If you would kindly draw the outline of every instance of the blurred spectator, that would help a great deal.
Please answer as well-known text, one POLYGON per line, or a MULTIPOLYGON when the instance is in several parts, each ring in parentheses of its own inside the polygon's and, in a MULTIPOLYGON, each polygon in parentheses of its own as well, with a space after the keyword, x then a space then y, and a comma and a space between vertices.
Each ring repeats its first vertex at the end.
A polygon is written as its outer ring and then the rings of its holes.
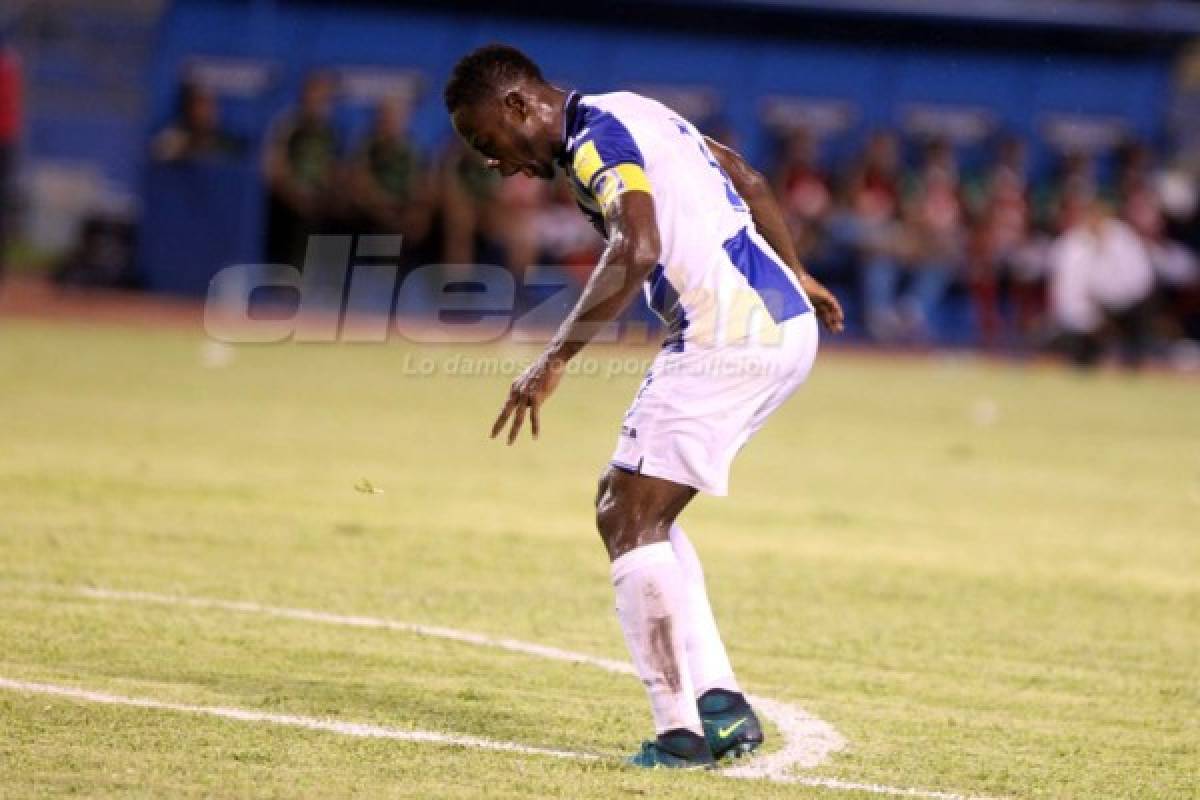
POLYGON ((310 75, 304 83, 298 108, 276 121, 268 135, 264 164, 264 172, 269 194, 267 227, 266 258, 271 263, 303 266, 308 236, 325 232, 336 216, 335 190, 340 141, 331 121, 335 84, 331 74, 318 72, 310 75))
POLYGON ((1030 254, 1030 218, 1024 142, 1014 137, 1004 137, 997 145, 993 161, 981 181, 970 189, 970 205, 975 222, 970 237, 967 265, 967 281, 981 342, 986 348, 996 345, 1004 327, 1000 299, 1001 280, 1008 280, 1018 330, 1027 332, 1041 310, 1042 276, 1037 259, 1030 254))
POLYGON ((468 265, 505 263, 505 235, 500 204, 501 178, 498 172, 487 168, 481 158, 455 135, 448 139, 433 173, 426 182, 430 189, 429 199, 434 210, 434 227, 440 225, 440 241, 432 233, 430 243, 440 255, 441 270, 417 270, 405 280, 397 305, 397 312, 418 315, 426 314, 445 287, 445 281, 467 280, 471 273, 468 265))
POLYGON ((0 31, 0 280, 5 272, 8 239, 12 226, 11 189, 16 169, 17 150, 23 123, 23 106, 21 65, 16 51, 5 42, 0 31))
POLYGON ((176 119, 154 137, 151 143, 151 155, 156 161, 169 162, 215 158, 227 158, 239 155, 243 149, 243 143, 222 129, 219 120, 219 108, 216 97, 206 88, 196 84, 186 83, 180 88, 176 119))
POLYGON ((549 196, 549 183, 519 173, 503 181, 499 189, 498 201, 491 210, 491 236, 502 248, 504 265, 519 279, 528 267, 537 260, 539 253, 538 218, 540 209, 546 204, 549 196))
POLYGON ((55 283, 62 287, 134 289, 142 287, 142 283, 134 261, 134 249, 136 225, 132 219, 97 213, 84 218, 77 243, 57 264, 52 276, 55 283))
POLYGON ((947 290, 963 260, 965 221, 960 192, 959 174, 953 150, 948 142, 940 139, 931 142, 926 146, 923 163, 908 190, 904 208, 904 214, 911 250, 909 256, 912 275, 910 287, 900 302, 901 321, 907 334, 912 338, 923 341, 929 340, 933 334, 932 324, 947 290))
POLYGON ((821 248, 829 215, 833 209, 833 196, 829 179, 818 166, 817 142, 806 128, 798 128, 786 139, 783 158, 775 176, 775 187, 782 210, 796 246, 798 256, 803 260, 821 248))
POLYGON ((1194 157, 1190 159, 1180 154, 1163 168, 1154 178, 1155 189, 1160 199, 1167 222, 1168 231, 1173 238, 1189 247, 1194 252, 1200 249, 1200 162, 1194 157))
POLYGON ((1167 221, 1161 197, 1152 179, 1153 156, 1148 149, 1136 144, 1126 146, 1119 155, 1120 173, 1121 216, 1141 238, 1155 273, 1162 302, 1155 320, 1156 333, 1164 340, 1174 340, 1196 332, 1194 318, 1200 305, 1200 273, 1195 256, 1181 244, 1169 238, 1167 221))
POLYGON ((1100 188, 1095 172, 1094 160, 1082 152, 1068 152, 1062 156, 1050 181, 1036 193, 1034 207, 1037 222, 1047 230, 1057 234, 1066 230, 1084 218, 1093 199, 1100 195, 1100 188))
POLYGON ((361 232, 399 234, 403 237, 406 252, 417 252, 420 244, 429 234, 432 212, 432 184, 426 173, 419 153, 408 137, 408 115, 406 107, 398 100, 389 99, 382 101, 377 109, 371 130, 352 157, 349 173, 350 201, 353 212, 362 219, 355 229, 361 232))
POLYGON ((1133 193, 1146 187, 1149 182, 1153 165, 1153 154, 1149 147, 1135 139, 1127 139, 1116 150, 1114 157, 1116 168, 1116 194, 1118 198, 1123 199, 1133 193))
POLYGON ((539 256, 543 263, 566 267, 580 286, 585 284, 601 253, 602 247, 601 237, 584 216, 579 213, 570 184, 564 179, 559 179, 553 184, 551 198, 536 213, 536 222, 539 256))
POLYGON ((869 140, 858 165, 851 171, 845 192, 847 209, 839 228, 839 234, 854 250, 861 269, 867 331, 877 340, 892 340, 899 334, 900 324, 895 305, 895 296, 899 275, 898 260, 901 254, 902 232, 899 224, 900 200, 900 181, 898 165, 898 142, 890 132, 877 132, 869 140))
POLYGON ((497 200, 501 179, 499 173, 489 169, 475 153, 467 149, 458 136, 450 138, 439 167, 438 182, 443 228, 443 258, 447 264, 471 264, 483 260, 498 261, 501 257, 495 234, 497 227, 497 200))
POLYGON ((883 342, 897 340, 928 341, 934 335, 933 322, 942 300, 963 259, 964 219, 957 168, 950 144, 939 140, 927 144, 920 169, 910 179, 902 198, 898 169, 898 145, 893 135, 883 134, 871 138, 862 165, 851 178, 849 201, 860 234, 866 325, 872 337, 883 342))
POLYGON ((1103 352, 1104 336, 1109 328, 1117 335, 1125 364, 1136 367, 1141 364, 1148 346, 1150 302, 1155 283, 1155 275, 1143 243, 1131 227, 1113 216, 1107 202, 1095 197, 1084 211, 1083 218, 1059 237, 1051 252, 1051 298, 1055 319, 1062 331, 1069 358, 1079 366, 1091 366, 1097 363, 1103 352))

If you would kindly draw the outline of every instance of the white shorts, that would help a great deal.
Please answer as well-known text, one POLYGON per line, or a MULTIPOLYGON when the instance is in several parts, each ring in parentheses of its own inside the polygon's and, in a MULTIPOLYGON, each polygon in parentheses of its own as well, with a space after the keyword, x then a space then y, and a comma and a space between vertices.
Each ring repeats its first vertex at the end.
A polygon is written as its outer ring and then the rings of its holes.
POLYGON ((711 348, 698 347, 677 353, 664 350, 656 357, 624 419, 611 464, 624 470, 670 480, 716 496, 727 495, 730 469, 737 453, 770 416, 807 378, 815 358, 819 338, 815 313, 807 312, 780 324, 781 341, 774 344, 750 344, 711 348))

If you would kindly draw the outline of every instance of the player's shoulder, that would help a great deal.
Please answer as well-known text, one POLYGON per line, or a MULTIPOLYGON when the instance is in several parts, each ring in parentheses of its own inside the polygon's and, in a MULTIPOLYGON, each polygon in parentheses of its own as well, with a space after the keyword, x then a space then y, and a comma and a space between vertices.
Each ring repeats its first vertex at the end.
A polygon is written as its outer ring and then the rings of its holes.
POLYGON ((593 141, 606 162, 616 158, 643 164, 643 154, 648 155, 655 150, 662 131, 670 117, 670 111, 653 99, 626 90, 602 94, 585 95, 580 98, 581 113, 575 142, 593 141))
POLYGON ((627 125, 635 125, 652 120, 658 120, 671 115, 671 111, 654 99, 629 91, 617 91, 608 93, 585 95, 581 97, 581 105, 590 111, 592 116, 600 119, 610 116, 627 125))

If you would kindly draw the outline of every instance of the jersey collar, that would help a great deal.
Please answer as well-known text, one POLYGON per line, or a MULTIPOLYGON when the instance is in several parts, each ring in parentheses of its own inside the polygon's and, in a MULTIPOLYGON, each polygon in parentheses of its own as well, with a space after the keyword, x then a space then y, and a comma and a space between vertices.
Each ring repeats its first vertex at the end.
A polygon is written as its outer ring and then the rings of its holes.
POLYGON ((583 115, 579 108, 581 96, 577 90, 571 90, 564 104, 562 141, 562 145, 556 159, 559 165, 565 169, 569 162, 569 146, 571 138, 577 133, 581 125, 583 115))

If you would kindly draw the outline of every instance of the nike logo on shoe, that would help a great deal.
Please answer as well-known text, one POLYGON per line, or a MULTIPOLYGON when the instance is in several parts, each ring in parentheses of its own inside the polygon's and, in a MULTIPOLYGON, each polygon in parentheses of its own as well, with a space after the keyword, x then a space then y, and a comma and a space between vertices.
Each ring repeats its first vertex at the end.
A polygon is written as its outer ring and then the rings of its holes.
POLYGON ((718 729, 717 733, 720 738, 726 738, 732 734, 748 720, 749 718, 744 716, 727 727, 718 729))

